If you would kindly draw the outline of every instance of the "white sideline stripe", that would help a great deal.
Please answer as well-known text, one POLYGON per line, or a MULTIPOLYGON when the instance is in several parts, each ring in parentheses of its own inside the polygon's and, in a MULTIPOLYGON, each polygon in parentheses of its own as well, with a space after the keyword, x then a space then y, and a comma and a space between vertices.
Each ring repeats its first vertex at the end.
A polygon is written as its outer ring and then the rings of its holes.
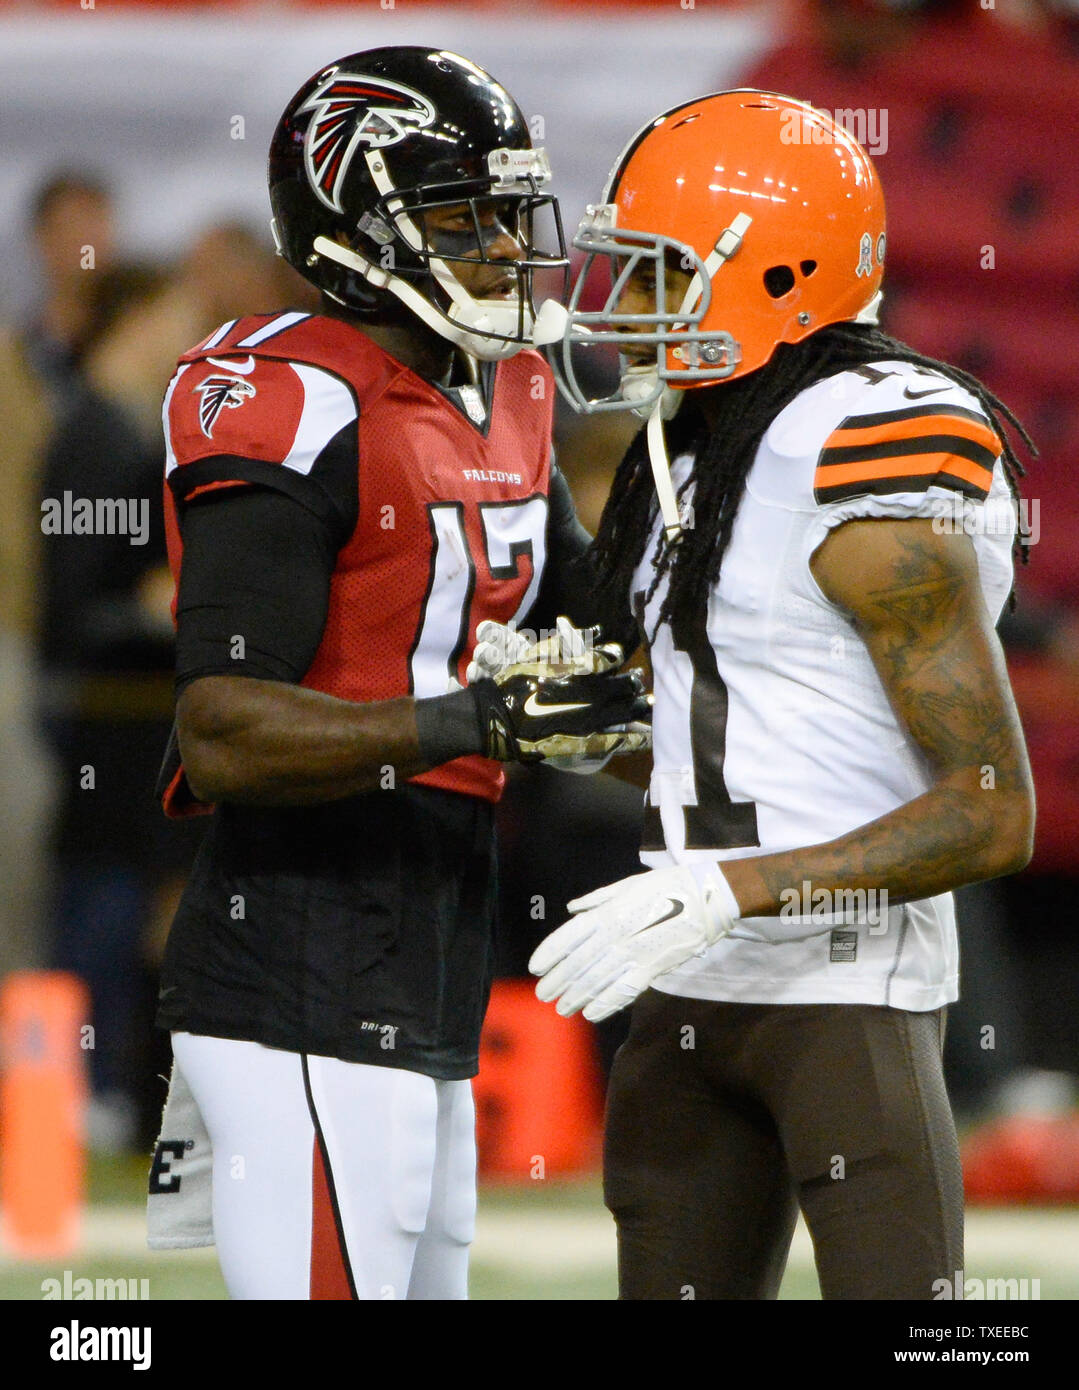
MULTIPOLYGON (((244 348, 256 346, 264 340, 302 320, 310 316, 307 312, 291 311, 277 317, 252 334, 240 341, 236 346, 244 348)), ((214 344, 207 344, 208 348, 214 344)))
MULTIPOLYGON (((483 1211, 482 1197, 472 1258, 476 1264, 543 1275, 615 1268, 615 1237, 613 1221, 605 1209, 545 1212, 541 1210, 483 1211)), ((1008 1268, 1009 1277, 1066 1280, 1079 1276, 1079 1211, 1069 1208, 975 1210, 967 1210, 967 1266, 969 1270, 1008 1268)), ((160 1259, 162 1254, 146 1249, 145 1211, 135 1207, 96 1206, 86 1212, 83 1243, 77 1254, 48 1262, 48 1266, 74 1268, 74 1261, 103 1257, 160 1259)), ((810 1271, 813 1267, 812 1245, 803 1221, 799 1221, 792 1244, 790 1266, 810 1271)), ((211 1265, 217 1260, 214 1247, 166 1253, 211 1265)), ((0 1254, 0 1271, 24 1267, 28 1264, 5 1251, 0 1254)))

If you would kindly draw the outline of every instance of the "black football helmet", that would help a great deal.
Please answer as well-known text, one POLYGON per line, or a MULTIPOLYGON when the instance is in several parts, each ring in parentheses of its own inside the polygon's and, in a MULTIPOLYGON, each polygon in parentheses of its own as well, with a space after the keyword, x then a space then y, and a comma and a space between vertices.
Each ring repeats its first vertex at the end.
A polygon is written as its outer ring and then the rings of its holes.
POLYGON ((381 317, 401 304, 445 338, 477 357, 492 361, 561 336, 562 316, 536 314, 532 280, 537 269, 561 271, 563 292, 568 263, 556 199, 539 190, 551 180, 546 151, 533 148, 525 118, 507 91, 482 69, 456 54, 417 47, 387 47, 347 56, 320 71, 298 91, 278 123, 270 148, 269 181, 274 237, 279 253, 310 282, 353 312, 366 317, 381 317), (453 262, 496 264, 516 278, 516 293, 507 298, 473 298, 452 271, 453 262), (428 229, 424 213, 446 207, 463 207, 462 230, 428 229), (507 232, 524 251, 521 260, 488 257, 488 250, 507 232), (550 250, 537 249, 537 219, 549 221, 550 250))

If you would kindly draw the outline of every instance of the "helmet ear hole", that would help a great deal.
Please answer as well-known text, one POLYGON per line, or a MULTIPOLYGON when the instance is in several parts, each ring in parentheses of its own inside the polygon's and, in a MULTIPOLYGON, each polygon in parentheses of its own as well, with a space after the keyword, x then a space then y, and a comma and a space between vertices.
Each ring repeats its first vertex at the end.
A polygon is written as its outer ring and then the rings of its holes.
POLYGON ((777 299, 788 293, 795 286, 795 274, 788 265, 780 265, 769 268, 764 274, 763 279, 766 290, 772 298, 777 299))
POLYGON ((817 268, 817 262, 813 260, 804 260, 799 263, 799 268, 803 277, 807 278, 811 276, 817 268))

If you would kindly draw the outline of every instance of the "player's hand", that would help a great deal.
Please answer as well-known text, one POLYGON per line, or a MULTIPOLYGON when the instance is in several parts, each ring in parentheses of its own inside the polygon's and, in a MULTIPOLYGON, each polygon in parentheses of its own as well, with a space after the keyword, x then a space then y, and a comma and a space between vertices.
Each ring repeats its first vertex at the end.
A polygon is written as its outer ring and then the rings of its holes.
POLYGON ((512 625, 488 620, 479 624, 472 659, 467 668, 466 679, 470 684, 482 678, 494 678, 513 665, 532 664, 544 667, 544 673, 553 675, 586 674, 618 669, 625 657, 618 643, 599 643, 599 627, 579 629, 567 617, 557 618, 556 630, 540 641, 532 641, 512 625))
MULTIPOLYGON (((541 641, 531 642, 512 626, 486 620, 477 628, 477 642, 465 676, 470 684, 486 678, 500 680, 513 668, 541 679, 561 679, 577 676, 598 675, 617 670, 625 658, 618 643, 599 643, 599 628, 579 629, 566 617, 558 617, 555 631, 541 641)), ((643 716, 584 735, 564 736, 558 745, 548 741, 542 754, 546 764, 562 770, 589 774, 599 771, 614 754, 645 750, 651 747, 650 705, 643 716)))
POLYGON ((504 761, 539 762, 551 757, 582 755, 601 758, 635 736, 626 731, 648 722, 652 711, 640 671, 553 675, 542 664, 524 663, 510 666, 493 678, 482 679, 468 687, 476 699, 485 733, 487 756, 504 761))
POLYGON ((557 1011, 565 1017, 583 1009, 585 1018, 597 1022, 629 1005, 660 976, 698 955, 731 931, 741 912, 719 864, 711 860, 693 864, 665 867, 633 875, 567 904, 574 916, 548 936, 535 950, 529 963, 530 972, 541 976, 535 994, 543 1001, 558 1000, 557 1011))

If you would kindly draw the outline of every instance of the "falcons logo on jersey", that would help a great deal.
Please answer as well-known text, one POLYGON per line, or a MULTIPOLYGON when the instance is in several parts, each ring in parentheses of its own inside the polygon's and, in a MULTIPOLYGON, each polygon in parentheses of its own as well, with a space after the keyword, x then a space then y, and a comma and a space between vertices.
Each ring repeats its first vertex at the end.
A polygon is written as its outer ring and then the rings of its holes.
POLYGON ((307 177, 319 200, 337 213, 343 212, 340 197, 344 179, 357 148, 381 149, 399 142, 412 133, 433 124, 437 111, 422 94, 395 82, 333 71, 323 80, 299 110, 314 112, 304 139, 304 158, 307 177))
POLYGON ((207 438, 212 438, 213 428, 222 410, 226 408, 234 409, 242 405, 245 400, 256 395, 256 388, 249 382, 238 377, 214 375, 205 379, 193 388, 200 394, 199 418, 202 431, 207 438))

